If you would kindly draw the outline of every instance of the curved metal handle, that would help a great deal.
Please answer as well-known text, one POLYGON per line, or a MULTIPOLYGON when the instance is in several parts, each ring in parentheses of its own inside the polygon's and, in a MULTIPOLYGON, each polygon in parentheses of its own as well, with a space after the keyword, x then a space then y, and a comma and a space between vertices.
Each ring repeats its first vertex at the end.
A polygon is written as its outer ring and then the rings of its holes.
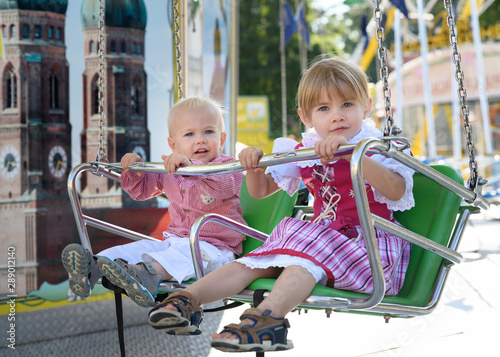
MULTIPOLYGON (((257 167, 265 167, 283 164, 291 162, 295 162, 311 160, 315 160, 319 158, 315 153, 313 148, 307 148, 269 154, 264 155, 260 161, 257 167)), ((184 175, 197 175, 218 174, 233 173, 245 170, 237 159, 229 162, 213 164, 199 165, 192 165, 179 168, 175 174, 184 175)), ((144 172, 167 173, 164 167, 164 163, 140 162, 136 162, 129 165, 129 170, 135 172, 144 172)), ((338 157, 350 154, 354 151, 355 145, 346 145, 340 147, 334 157, 338 157)), ((120 162, 119 163, 103 164, 109 169, 113 171, 122 171, 120 162)), ((95 163, 100 165, 102 163, 95 163)))

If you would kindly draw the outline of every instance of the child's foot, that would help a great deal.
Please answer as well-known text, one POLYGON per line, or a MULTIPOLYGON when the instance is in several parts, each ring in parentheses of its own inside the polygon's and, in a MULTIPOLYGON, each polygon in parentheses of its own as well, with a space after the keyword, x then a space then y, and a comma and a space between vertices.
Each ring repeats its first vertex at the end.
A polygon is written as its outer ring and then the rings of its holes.
MULTIPOLYGON (((238 335, 233 332, 229 330, 224 329, 219 333, 214 332, 212 335, 212 339, 238 339, 238 335)), ((231 325, 240 327, 240 328, 244 326, 250 326, 254 324, 256 320, 249 318, 241 318, 240 316, 240 323, 235 324, 231 324, 231 325)), ((263 339, 265 340, 269 340, 271 336, 264 336, 263 339)))
POLYGON ((274 318, 270 315, 272 310, 261 310, 253 308, 246 310, 240 318, 241 322, 238 324, 232 324, 225 326, 223 331, 219 334, 214 334, 212 339, 211 346, 219 350, 227 352, 268 351, 274 351, 287 350, 293 348, 293 344, 291 340, 287 340, 287 331, 290 326, 287 319, 283 318, 274 318))
POLYGON ((189 292, 184 291, 180 291, 172 294, 151 310, 149 314, 149 323, 153 328, 162 330, 171 335, 196 335, 201 334, 201 330, 199 330, 199 326, 203 318, 203 312, 200 306, 189 292))
POLYGON ((125 290, 128 296, 137 304, 143 307, 148 307, 154 304, 159 286, 162 280, 162 276, 156 271, 152 265, 141 262, 136 265, 129 265, 127 261, 119 258, 113 261, 105 257, 99 257, 97 262, 102 274, 113 284, 125 290))
POLYGON ((80 244, 72 243, 65 247, 61 255, 63 265, 69 276, 69 285, 72 292, 77 295, 83 298, 88 298, 95 284, 102 276, 97 265, 96 258, 80 244))

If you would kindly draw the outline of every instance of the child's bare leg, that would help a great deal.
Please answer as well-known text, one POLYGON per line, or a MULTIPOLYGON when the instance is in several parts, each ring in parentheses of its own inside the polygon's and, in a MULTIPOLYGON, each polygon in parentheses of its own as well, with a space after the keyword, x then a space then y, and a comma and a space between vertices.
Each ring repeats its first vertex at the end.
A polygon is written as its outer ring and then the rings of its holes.
MULTIPOLYGON (((236 262, 232 262, 221 267, 211 272, 201 279, 186 288, 185 291, 190 293, 193 297, 200 305, 216 301, 238 293, 244 289, 252 282, 258 278, 268 278, 277 277, 282 268, 254 269, 250 268, 243 264, 236 262)), ((172 305, 166 305, 165 309, 176 311, 178 310, 172 305)))
MULTIPOLYGON (((277 318, 281 318, 285 316, 309 296, 316 283, 315 278, 306 269, 299 266, 289 266, 283 270, 276 282, 271 293, 258 307, 260 310, 271 310, 271 316, 277 318)), ((221 334, 213 333, 212 338, 238 338, 233 334, 228 332, 221 334)), ((253 322, 243 320, 240 323, 242 326, 253 322)))
POLYGON ((304 268, 299 266, 290 266, 285 268, 278 278, 270 294, 258 307, 259 309, 272 311, 271 316, 276 318, 280 318, 284 317, 309 296, 312 290, 316 286, 316 281, 312 274, 304 268))

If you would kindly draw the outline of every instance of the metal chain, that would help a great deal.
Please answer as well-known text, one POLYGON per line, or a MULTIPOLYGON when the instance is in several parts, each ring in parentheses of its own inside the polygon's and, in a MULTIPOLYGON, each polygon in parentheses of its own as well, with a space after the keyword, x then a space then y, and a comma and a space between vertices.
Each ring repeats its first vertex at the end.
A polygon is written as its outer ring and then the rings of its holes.
POLYGON ((454 62, 456 70, 455 73, 455 78, 458 84, 458 90, 457 92, 461 107, 461 112, 464 123, 464 132, 467 140, 466 147, 469 157, 470 178, 468 184, 471 191, 475 192, 478 184, 478 167, 475 155, 475 146, 472 140, 472 128, 469 121, 469 108, 466 102, 467 92, 464 86, 464 73, 461 67, 461 56, 458 50, 458 41, 455 21, 453 13, 453 9, 452 0, 444 0, 444 5, 448 14, 447 19, 447 23, 449 30, 449 35, 452 54, 452 61, 454 62))
POLYGON ((180 17, 179 0, 174 0, 173 7, 174 30, 175 46, 176 69, 177 79, 177 84, 178 96, 177 101, 184 98, 183 88, 182 69, 182 58, 180 34, 181 29, 180 28, 180 17))
POLYGON ((100 0, 99 13, 99 52, 98 50, 99 56, 98 98, 99 129, 99 144, 98 153, 96 157, 96 161, 101 162, 108 162, 105 147, 105 83, 105 65, 104 61, 105 49, 105 36, 104 32, 105 20, 105 0, 100 0))
POLYGON ((374 0, 375 5, 374 12, 374 18, 377 24, 376 35, 378 43, 378 58, 380 62, 380 78, 383 83, 383 88, 382 88, 384 100, 385 111, 386 119, 384 131, 384 136, 389 136, 393 134, 392 131, 394 123, 393 120, 393 111, 391 101, 391 90, 388 83, 389 71, 387 64, 387 51, 383 43, 385 36, 384 28, 382 24, 383 14, 380 8, 380 0, 374 0))

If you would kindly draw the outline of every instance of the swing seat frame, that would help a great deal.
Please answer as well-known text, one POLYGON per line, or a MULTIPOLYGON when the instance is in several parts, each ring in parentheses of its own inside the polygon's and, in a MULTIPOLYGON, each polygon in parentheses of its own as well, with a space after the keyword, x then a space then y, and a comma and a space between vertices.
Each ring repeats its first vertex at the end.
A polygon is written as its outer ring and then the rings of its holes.
MULTIPOLYGON (((462 256, 457 250, 465 228, 471 213, 480 211, 478 207, 488 209, 488 202, 465 188, 460 173, 450 167, 442 165, 427 166, 416 159, 405 154, 380 139, 365 139, 354 148, 351 163, 351 174, 357 207, 364 235, 374 282, 374 292, 370 295, 335 289, 319 285, 314 288, 311 294, 298 308, 315 309, 325 309, 328 315, 333 311, 347 311, 381 315, 387 317, 413 317, 431 313, 436 307, 440 299, 450 270, 453 265, 462 261, 462 256), (413 191, 416 205, 411 210, 393 213, 402 227, 370 213, 362 172, 362 161, 366 153, 374 150, 388 157, 392 157, 415 170, 413 191), (404 284, 397 296, 385 296, 385 284, 380 256, 376 242, 374 227, 380 228, 412 243, 412 252, 404 284), (462 206, 462 199, 472 202, 473 206, 462 206)), ((241 224, 215 214, 207 214, 198 219, 191 231, 191 245, 196 263, 198 278, 204 275, 198 248, 198 234, 203 225, 210 222, 222 225, 248 235, 253 242, 245 242, 243 255, 261 244, 268 236, 261 233, 249 232, 241 224)), ((271 291, 276 279, 257 279, 246 289, 228 300, 240 301, 251 303, 257 290, 271 291)), ((257 203, 250 198, 245 198, 245 205, 257 203)))
MULTIPOLYGON (((340 148, 338 155, 352 153, 351 164, 351 175, 354 193, 361 225, 363 230, 374 283, 374 292, 370 295, 334 289, 317 285, 309 297, 297 307, 309 309, 324 309, 328 315, 333 311, 354 312, 383 315, 387 317, 412 317, 431 313, 439 302, 449 271, 453 265, 462 261, 462 257, 457 250, 470 214, 489 207, 488 201, 479 194, 473 192, 464 187, 462 177, 456 170, 444 165, 427 166, 415 158, 403 153, 400 147, 390 144, 396 141, 401 142, 404 138, 369 138, 355 145, 350 145, 340 148), (407 211, 393 213, 403 227, 372 214, 369 209, 362 171, 362 162, 366 153, 377 153, 393 158, 415 170, 414 181, 415 207, 407 211), (411 257, 404 284, 397 296, 385 296, 385 282, 373 227, 378 227, 412 243, 411 257), (470 206, 462 206, 462 200, 470 201, 470 206)), ((200 217, 191 228, 190 242, 196 278, 180 283, 163 281, 159 289, 167 294, 184 288, 204 275, 198 240, 198 234, 203 225, 210 222, 215 223, 247 235, 243 245, 243 255, 261 245, 276 225, 285 217, 293 215, 297 217, 301 215, 303 207, 295 207, 297 193, 291 197, 282 190, 263 200, 254 200, 243 187, 241 197, 242 210, 249 227, 216 214, 208 214, 200 217)), ((74 169, 68 179, 68 190, 80 236, 82 245, 92 252, 86 224, 133 240, 144 239, 159 240, 85 215, 83 215, 75 186, 77 176, 86 171, 119 181, 118 164, 82 164, 74 169)), ((286 162, 310 160, 316 157, 312 149, 301 149, 293 152, 265 155, 258 166, 269 166, 286 162)), ((272 290, 275 279, 258 279, 240 293, 226 300, 252 303, 255 290, 272 290)), ((198 165, 194 167, 181 168, 178 174, 210 174, 209 165, 198 165)), ((130 170, 159 172, 164 169, 146 162, 145 165, 130 170)), ((215 173, 220 173, 243 169, 234 162, 229 165, 216 168, 215 173)))

